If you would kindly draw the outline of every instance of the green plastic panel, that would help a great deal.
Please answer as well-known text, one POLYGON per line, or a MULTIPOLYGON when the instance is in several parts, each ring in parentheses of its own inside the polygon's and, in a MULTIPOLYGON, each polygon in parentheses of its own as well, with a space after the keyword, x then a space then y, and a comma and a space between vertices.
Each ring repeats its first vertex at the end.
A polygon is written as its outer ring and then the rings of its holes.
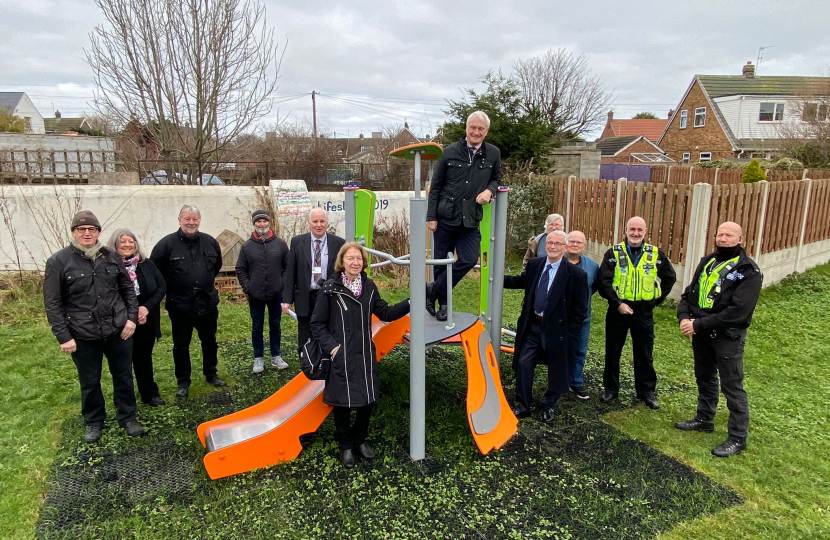
MULTIPOLYGON (((376 194, 369 190, 361 189, 355 191, 355 232, 356 238, 352 239, 345 239, 348 241, 358 240, 361 236, 365 238, 365 245, 368 249, 373 247, 374 214, 376 203, 376 194)), ((367 275, 371 275, 371 268, 367 268, 367 275)), ((371 255, 369 258, 369 264, 371 264, 371 255)))
POLYGON ((490 253, 491 221, 492 217, 491 206, 492 202, 483 206, 483 217, 479 226, 481 238, 480 257, 481 268, 480 273, 481 277, 480 282, 480 302, 479 313, 488 314, 487 311, 489 292, 490 264, 490 253))

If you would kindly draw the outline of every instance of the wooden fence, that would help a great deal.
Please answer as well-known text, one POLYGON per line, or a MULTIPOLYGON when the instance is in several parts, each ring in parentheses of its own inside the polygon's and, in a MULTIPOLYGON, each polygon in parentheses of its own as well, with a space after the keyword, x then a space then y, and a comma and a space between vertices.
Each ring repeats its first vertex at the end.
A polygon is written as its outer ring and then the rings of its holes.
POLYGON ((116 152, 109 150, 66 150, 62 151, 48 150, 0 150, 0 183, 30 184, 57 183, 87 183, 90 172, 113 172, 122 170, 121 162, 117 160, 116 152))
MULTIPOLYGON (((700 185, 630 182, 625 179, 611 180, 570 178, 546 178, 550 190, 548 199, 551 211, 565 214, 568 230, 581 230, 589 241, 610 245, 623 239, 626 221, 634 216, 644 217, 649 233, 649 242, 660 247, 673 263, 685 263, 690 255, 690 234, 693 230, 706 241, 699 247, 707 254, 715 249, 715 235, 718 225, 726 221, 733 221, 743 225, 745 241, 744 246, 752 257, 830 238, 830 179, 765 182, 750 184, 700 185), (707 207, 704 220, 698 224, 692 216, 693 199, 698 196, 707 207)), ((692 253, 697 257, 703 253, 692 253)))
MULTIPOLYGON (((681 184, 690 185, 701 183, 706 183, 714 185, 724 185, 739 184, 743 182, 743 169, 714 169, 679 165, 665 166, 651 165, 650 182, 655 183, 681 184)), ((785 182, 801 180, 806 178, 819 179, 825 179, 830 178, 830 170, 820 169, 806 169, 794 171, 772 169, 767 172, 767 181, 772 182, 785 182)))

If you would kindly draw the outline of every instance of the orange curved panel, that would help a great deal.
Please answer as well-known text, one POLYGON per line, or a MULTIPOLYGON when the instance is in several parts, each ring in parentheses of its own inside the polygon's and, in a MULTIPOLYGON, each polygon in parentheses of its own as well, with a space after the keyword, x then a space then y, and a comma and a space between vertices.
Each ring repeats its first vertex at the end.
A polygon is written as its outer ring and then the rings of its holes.
MULTIPOLYGON (((322 401, 323 381, 309 381, 301 372, 273 395, 259 403, 240 411, 199 425, 196 431, 203 446, 215 448, 204 457, 205 467, 211 479, 217 479, 265 467, 296 458, 303 449, 298 437, 316 431, 333 408, 322 401), (228 434, 222 442, 217 443, 223 433, 228 434), (237 442, 228 439, 238 438, 242 439, 237 442)), ((403 342, 404 335, 409 331, 409 316, 387 324, 373 318, 372 332, 379 361, 396 345, 403 342)))
POLYGON ((467 410, 468 419, 475 442, 482 454, 487 454, 492 450, 500 448, 517 432, 518 420, 513 413, 504 395, 501 383, 498 365, 489 336, 482 323, 479 321, 470 328, 461 333, 461 340, 465 355, 468 377, 467 410))

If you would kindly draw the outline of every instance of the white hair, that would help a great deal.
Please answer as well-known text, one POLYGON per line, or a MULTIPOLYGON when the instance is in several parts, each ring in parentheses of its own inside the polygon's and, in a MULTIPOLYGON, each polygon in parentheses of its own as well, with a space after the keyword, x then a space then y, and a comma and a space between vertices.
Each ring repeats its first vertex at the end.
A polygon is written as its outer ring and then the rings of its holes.
POLYGON ((471 119, 475 117, 481 120, 485 123, 487 129, 489 129, 491 122, 489 116, 483 111, 479 110, 474 112, 469 115, 466 121, 466 125, 469 125, 471 119))
POLYGON ((134 233, 130 230, 126 228, 118 228, 112 235, 107 245, 117 252, 118 244, 122 236, 128 236, 132 238, 135 243, 135 252, 139 257, 139 262, 143 261, 147 258, 142 249, 139 241, 134 233))
POLYGON ((547 216, 545 220, 545 228, 550 223, 554 223, 557 219, 562 221, 563 227, 565 222, 564 217, 561 215, 556 213, 552 213, 547 216))
MULTIPOLYGON (((563 231, 557 231, 553 231, 552 232, 548 234, 548 238, 553 235, 556 235, 561 236, 566 244, 568 243, 568 233, 567 233, 563 231)), ((546 240, 547 242, 547 237, 546 240)))
POLYGON ((196 214, 201 219, 201 214, 199 210, 195 205, 185 204, 181 209, 177 218, 181 219, 184 213, 196 214))

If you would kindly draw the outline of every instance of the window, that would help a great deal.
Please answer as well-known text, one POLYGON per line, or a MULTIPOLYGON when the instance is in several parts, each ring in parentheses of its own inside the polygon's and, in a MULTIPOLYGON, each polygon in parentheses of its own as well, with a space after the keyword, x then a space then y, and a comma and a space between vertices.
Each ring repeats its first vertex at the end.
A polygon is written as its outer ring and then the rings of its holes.
POLYGON ((370 147, 367 145, 361 145, 359 151, 363 152, 364 151, 370 147))
POLYGON ((802 115, 802 121, 807 122, 820 121, 824 121, 828 119, 828 104, 805 103, 803 108, 802 115))
POLYGON ((785 103, 763 102, 760 105, 759 122, 782 121, 784 112, 785 103))
POLYGON ((699 155, 699 162, 708 162, 712 160, 712 153, 710 152, 701 152, 699 155))
POLYGON ((343 150, 338 150, 337 154, 339 155, 337 156, 342 156, 343 154, 343 150))
POLYGON ((679 128, 684 130, 687 126, 687 110, 681 110, 680 113, 680 124, 679 128))
POLYGON ((682 157, 681 163, 690 163, 690 152, 684 152, 683 155, 683 159, 682 157))
POLYGON ((706 107, 700 107, 695 109, 694 123, 694 127, 701 127, 705 126, 706 111, 706 107))

